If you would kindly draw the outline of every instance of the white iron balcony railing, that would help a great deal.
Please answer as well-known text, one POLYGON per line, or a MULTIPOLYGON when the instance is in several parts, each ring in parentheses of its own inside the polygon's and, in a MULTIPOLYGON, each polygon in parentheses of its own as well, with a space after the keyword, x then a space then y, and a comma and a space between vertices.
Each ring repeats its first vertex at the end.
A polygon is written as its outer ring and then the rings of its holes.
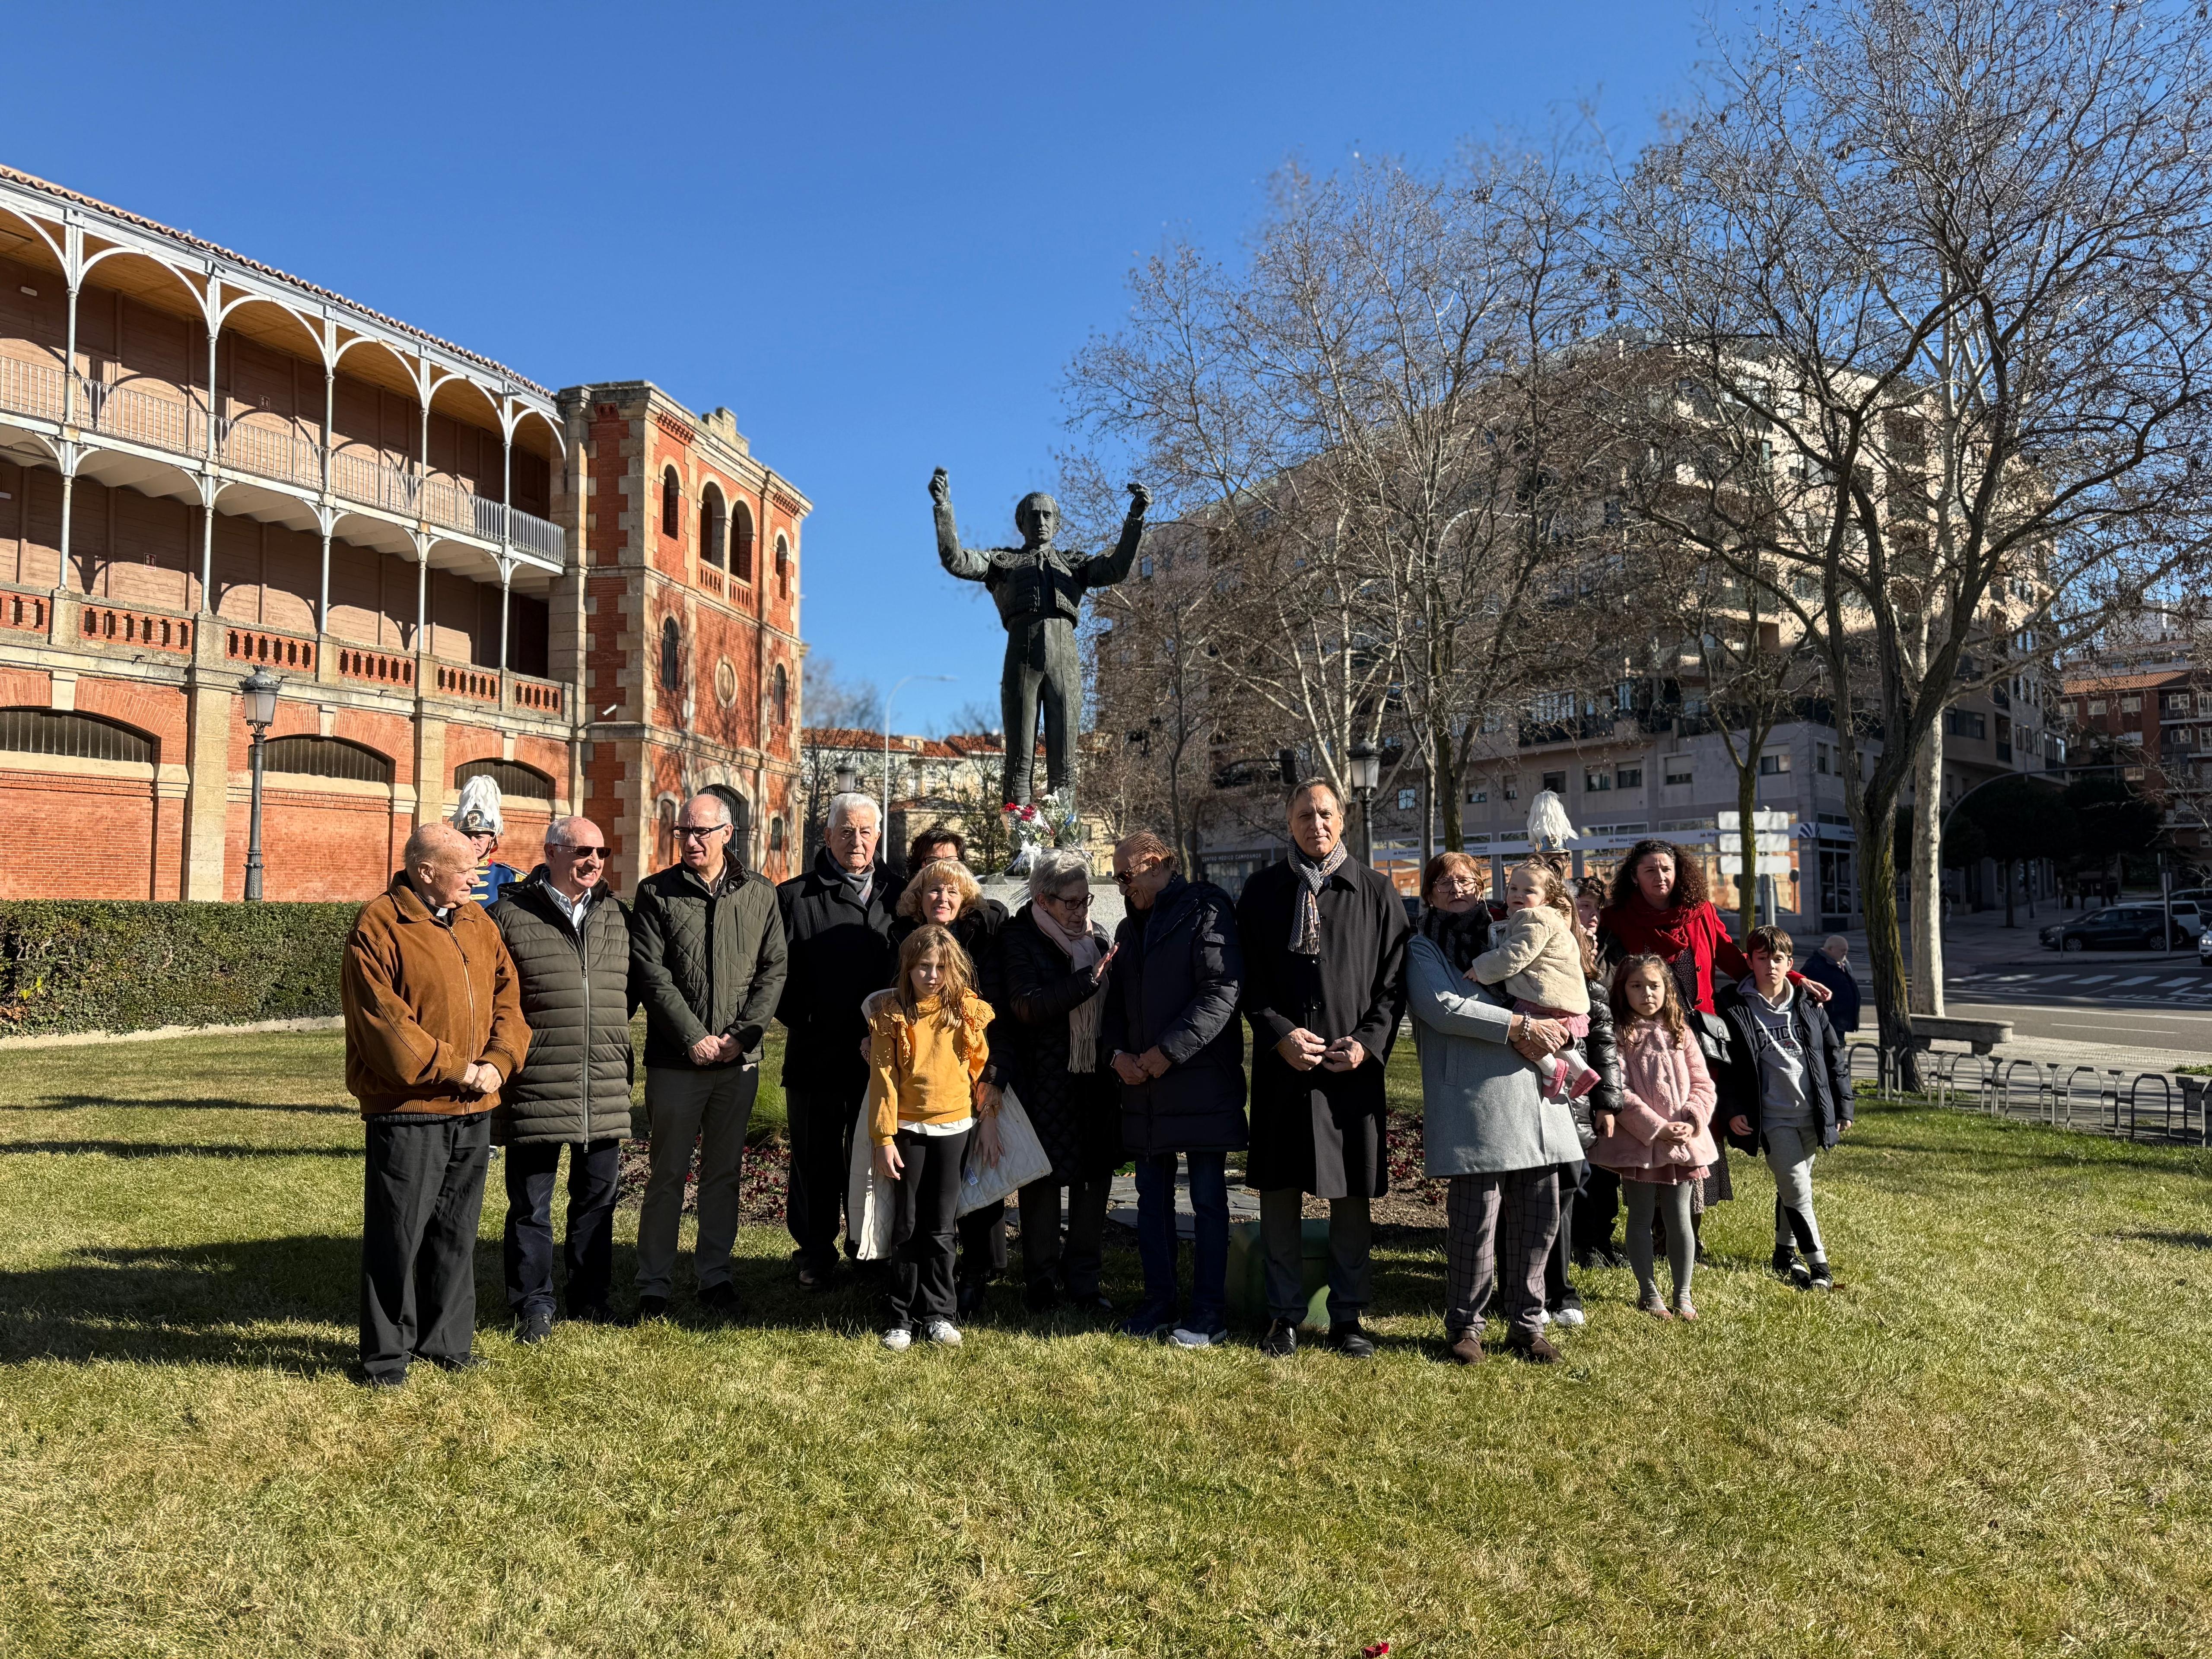
MULTIPOLYGON (((566 562, 565 532, 552 522, 473 492, 447 476, 424 477, 386 462, 380 453, 340 447, 329 455, 330 488, 335 495, 517 549, 554 563, 566 562)), ((109 384, 79 376, 74 416, 82 428, 198 461, 208 453, 205 410, 184 395, 126 383, 109 384)), ((224 465, 313 492, 323 488, 325 452, 313 438, 245 416, 217 422, 218 457, 224 465)), ((0 357, 0 409, 57 422, 64 415, 64 379, 59 368, 0 357)))

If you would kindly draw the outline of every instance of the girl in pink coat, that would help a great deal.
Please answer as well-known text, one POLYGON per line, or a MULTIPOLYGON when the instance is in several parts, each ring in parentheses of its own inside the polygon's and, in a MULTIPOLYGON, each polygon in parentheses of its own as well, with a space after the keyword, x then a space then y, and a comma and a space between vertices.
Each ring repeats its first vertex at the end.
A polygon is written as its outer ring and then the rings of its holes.
POLYGON ((1611 1131, 1589 1147, 1589 1160, 1619 1175, 1627 1206, 1626 1249, 1640 1286, 1639 1309, 1659 1318, 1696 1319, 1690 1292, 1696 1257, 1691 1201, 1697 1185, 1720 1156, 1710 1130, 1717 1093, 1695 1037, 1691 1035, 1673 975, 1662 957, 1647 954, 1626 958, 1614 973, 1610 996, 1622 1078, 1622 1106, 1611 1131), (1671 1310, 1658 1291, 1655 1273, 1652 1222, 1655 1210, 1663 1215, 1674 1294, 1671 1310))

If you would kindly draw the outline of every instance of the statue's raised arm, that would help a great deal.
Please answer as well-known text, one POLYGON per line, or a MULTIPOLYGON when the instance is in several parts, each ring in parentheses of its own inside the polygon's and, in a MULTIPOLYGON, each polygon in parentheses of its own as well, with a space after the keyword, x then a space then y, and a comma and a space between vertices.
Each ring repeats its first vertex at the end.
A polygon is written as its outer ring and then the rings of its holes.
POLYGON ((950 501, 949 474, 941 466, 934 471, 928 487, 933 503, 940 562, 946 571, 958 579, 984 581, 991 568, 988 552, 963 549, 959 543, 954 512, 950 501))
POLYGON ((1110 553, 1097 555, 1085 562, 1081 572, 1086 589, 1118 585, 1128 577, 1140 544, 1151 498, 1148 489, 1140 483, 1132 482, 1127 486, 1131 500, 1116 546, 1110 553))

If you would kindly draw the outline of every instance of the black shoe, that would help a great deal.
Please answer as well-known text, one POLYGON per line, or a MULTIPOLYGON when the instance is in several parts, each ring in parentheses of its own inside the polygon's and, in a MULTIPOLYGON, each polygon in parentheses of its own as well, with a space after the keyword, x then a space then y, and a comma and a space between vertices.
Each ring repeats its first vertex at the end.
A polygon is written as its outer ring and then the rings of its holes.
POLYGON ((1115 1312, 1115 1304, 1100 1291, 1093 1290, 1086 1292, 1071 1291, 1065 1292, 1066 1304, 1077 1313, 1092 1318, 1109 1318, 1115 1312))
POLYGON ((1833 1286, 1832 1274, 1825 1255, 1817 1255, 1811 1258, 1808 1266, 1808 1280, 1809 1288, 1823 1291, 1832 1290, 1833 1286))
POLYGON ((1592 1271, 1598 1264, 1598 1253, 1590 1247, 1583 1246, 1574 1249, 1571 1253, 1571 1261, 1575 1267, 1582 1271, 1592 1271))
POLYGON ((1296 1324, 1292 1322, 1283 1319, 1274 1319, 1260 1341, 1261 1351, 1268 1357, 1279 1358, 1294 1357, 1297 1344, 1296 1324))
POLYGON ((959 1283, 956 1294, 956 1318, 970 1318, 982 1308, 988 1282, 981 1280, 969 1280, 959 1283))
POLYGON ((1330 1346, 1346 1358, 1359 1359, 1374 1358, 1376 1351, 1375 1344, 1356 1320, 1332 1325, 1328 1340, 1330 1346))
POLYGON ((828 1263, 813 1261, 795 1253, 793 1257, 798 1286, 802 1291, 812 1292, 824 1291, 830 1288, 833 1276, 833 1267, 828 1263))
POLYGON ((1606 1267, 1615 1269, 1626 1269, 1631 1265, 1624 1251, 1609 1244, 1597 1252, 1606 1267))
POLYGON ((1025 1286, 1024 1297, 1025 1309, 1033 1313, 1048 1312, 1058 1304, 1060 1299, 1059 1289, 1051 1280, 1032 1281, 1025 1286))
POLYGON ((740 1298, 732 1285, 726 1282, 702 1289, 697 1298, 702 1307, 725 1318, 734 1318, 741 1310, 740 1298))
POLYGON ((666 1312, 667 1299, 665 1296, 647 1295, 641 1297, 632 1323, 641 1323, 664 1319, 666 1312))
POLYGON ((352 1379, 357 1386, 371 1389, 397 1389, 405 1387, 407 1378, 406 1372, 369 1372, 356 1370, 352 1379))
POLYGON ((1778 1245, 1773 1251, 1771 1266, 1774 1273, 1786 1279, 1795 1279, 1803 1271, 1799 1266, 1794 1248, 1788 1245, 1778 1245))
POLYGON ((461 1373, 485 1367, 489 1363, 486 1358, 471 1353, 459 1356, 418 1355, 440 1369, 450 1373, 461 1373))
POLYGON ((550 1338, 553 1322, 551 1314, 544 1310, 533 1309, 527 1312, 521 1320, 515 1340, 519 1345, 533 1346, 544 1342, 550 1338))
POLYGON ((1174 1310, 1147 1304, 1141 1307, 1121 1325, 1122 1334, 1142 1340, 1155 1338, 1175 1323, 1174 1310))
POLYGON ((621 1322, 612 1309, 605 1303, 583 1304, 572 1310, 568 1316, 570 1322, 600 1326, 613 1326, 621 1322))

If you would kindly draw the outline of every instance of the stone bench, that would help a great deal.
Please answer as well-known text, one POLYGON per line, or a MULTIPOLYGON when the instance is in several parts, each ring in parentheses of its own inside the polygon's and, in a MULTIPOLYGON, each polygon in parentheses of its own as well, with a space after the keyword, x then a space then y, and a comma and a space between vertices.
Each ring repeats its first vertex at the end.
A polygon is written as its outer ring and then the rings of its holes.
POLYGON ((2013 1027, 2012 1022, 1916 1015, 1912 1016, 1915 1048, 1927 1048, 1933 1041, 1946 1040, 1968 1043, 1975 1055, 1988 1055, 1996 1045, 2012 1041, 2013 1027))

